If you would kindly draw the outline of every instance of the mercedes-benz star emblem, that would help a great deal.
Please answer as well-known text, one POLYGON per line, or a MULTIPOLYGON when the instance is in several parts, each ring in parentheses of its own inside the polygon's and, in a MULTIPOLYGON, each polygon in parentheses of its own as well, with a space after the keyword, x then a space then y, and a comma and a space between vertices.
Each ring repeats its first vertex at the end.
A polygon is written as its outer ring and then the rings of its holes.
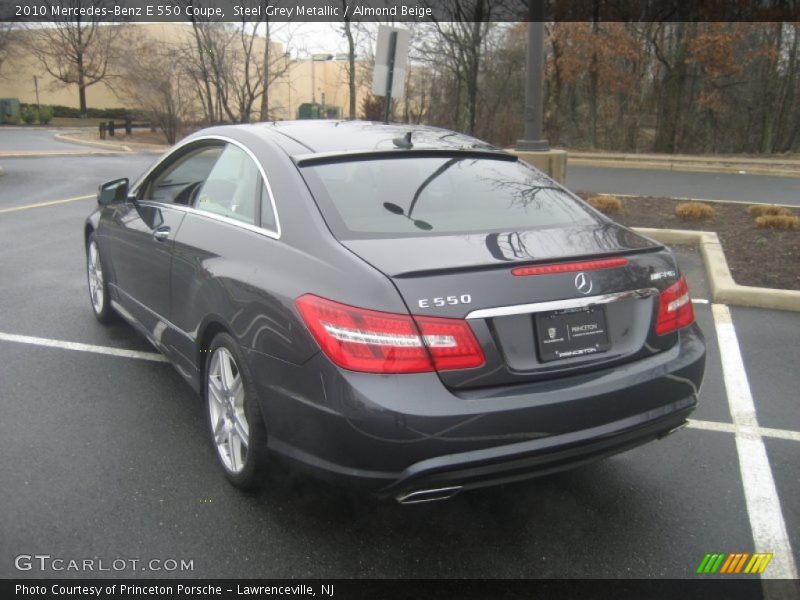
POLYGON ((588 294, 592 291, 593 287, 593 283, 591 279, 583 272, 579 272, 576 276, 574 281, 577 291, 584 295, 588 294))

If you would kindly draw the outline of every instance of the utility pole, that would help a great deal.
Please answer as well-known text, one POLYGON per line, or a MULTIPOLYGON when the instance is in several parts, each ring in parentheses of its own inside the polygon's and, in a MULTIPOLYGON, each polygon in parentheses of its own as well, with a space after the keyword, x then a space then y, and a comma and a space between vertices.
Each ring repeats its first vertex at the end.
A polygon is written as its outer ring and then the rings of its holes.
POLYGON ((549 151, 549 142, 543 138, 544 67, 544 0, 529 0, 529 15, 527 48, 524 123, 524 138, 517 141, 516 149, 524 151, 549 151))

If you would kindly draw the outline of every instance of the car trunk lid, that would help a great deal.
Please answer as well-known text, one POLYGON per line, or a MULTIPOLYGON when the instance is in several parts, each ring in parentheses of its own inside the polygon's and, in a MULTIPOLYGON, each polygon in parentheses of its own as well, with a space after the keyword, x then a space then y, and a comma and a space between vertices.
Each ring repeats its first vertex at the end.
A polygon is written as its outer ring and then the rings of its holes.
POLYGON ((484 351, 486 362, 478 368, 439 372, 443 382, 454 389, 513 384, 574 374, 630 360, 668 348, 676 341, 674 336, 654 336, 653 327, 660 290, 677 280, 678 272, 671 254, 657 243, 609 221, 580 227, 523 231, 519 232, 342 241, 345 246, 391 278, 413 315, 467 319, 484 351))

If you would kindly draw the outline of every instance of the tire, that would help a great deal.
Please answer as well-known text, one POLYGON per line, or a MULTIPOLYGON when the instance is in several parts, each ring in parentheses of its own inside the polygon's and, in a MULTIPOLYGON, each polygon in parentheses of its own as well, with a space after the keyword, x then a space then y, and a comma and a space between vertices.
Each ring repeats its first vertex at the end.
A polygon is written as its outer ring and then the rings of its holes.
POLYGON ((253 489, 262 486, 268 463, 266 427, 258 404, 251 374, 236 341, 227 333, 220 333, 213 340, 208 350, 208 358, 205 362, 203 392, 210 438, 220 464, 228 480, 235 486, 242 489, 253 489))
POLYGON ((114 322, 115 314, 111 306, 107 280, 95 234, 91 233, 87 239, 86 246, 87 281, 88 281, 90 302, 94 314, 98 321, 104 324, 114 322))

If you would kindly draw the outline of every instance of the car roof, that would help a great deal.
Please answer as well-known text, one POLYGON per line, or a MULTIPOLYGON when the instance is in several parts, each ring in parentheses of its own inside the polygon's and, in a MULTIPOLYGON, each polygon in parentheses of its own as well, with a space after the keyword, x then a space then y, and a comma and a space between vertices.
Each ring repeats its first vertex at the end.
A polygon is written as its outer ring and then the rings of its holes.
POLYGON ((445 129, 422 125, 342 120, 300 120, 267 122, 235 126, 260 135, 267 136, 295 160, 328 155, 379 152, 403 150, 402 140, 410 133, 414 150, 440 150, 501 151, 497 147, 473 137, 445 129))

